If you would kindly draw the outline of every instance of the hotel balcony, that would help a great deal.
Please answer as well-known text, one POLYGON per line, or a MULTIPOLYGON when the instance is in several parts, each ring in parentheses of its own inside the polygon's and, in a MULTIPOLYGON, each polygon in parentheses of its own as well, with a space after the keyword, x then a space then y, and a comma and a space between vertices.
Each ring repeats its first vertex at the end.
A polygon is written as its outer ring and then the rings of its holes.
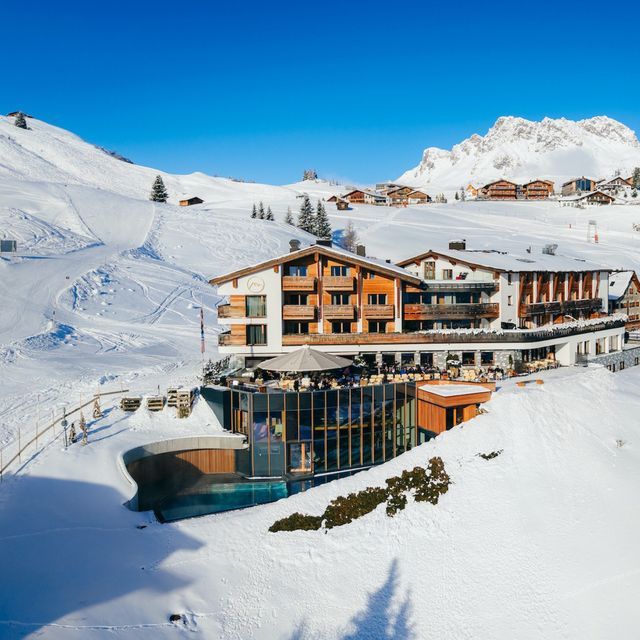
POLYGON ((354 305, 324 305, 323 310, 323 316, 325 319, 332 320, 334 319, 339 320, 350 320, 354 318, 355 314, 355 309, 354 305))
POLYGON ((246 346, 246 339, 244 335, 232 335, 230 332, 218 334, 218 346, 246 346))
POLYGON ((283 276, 282 281, 282 287, 283 291, 300 291, 311 292, 315 290, 316 277, 312 276, 283 276))
POLYGON ((382 304, 365 304, 363 307, 363 317, 369 319, 394 319, 395 311, 394 305, 382 304))
POLYGON ((404 318, 411 320, 427 320, 443 318, 452 318, 471 319, 479 317, 490 318, 495 318, 499 317, 499 305, 496 303, 469 303, 465 304, 442 304, 438 305, 416 304, 406 304, 404 307, 404 318))
POLYGON ((284 305, 282 316, 286 320, 315 320, 316 316, 316 307, 313 305, 284 305))
POLYGON ((324 289, 328 291, 353 291, 354 287, 354 276, 325 276, 322 281, 324 289))
POLYGON ((600 310, 602 306, 602 301, 599 297, 595 299, 584 299, 561 302, 557 301, 545 302, 528 304, 524 305, 524 310, 523 315, 527 317, 535 315, 551 313, 556 314, 571 315, 582 312, 592 312, 600 310))
POLYGON ((483 291, 496 291, 499 287, 498 282, 494 280, 482 281, 458 280, 436 281, 426 281, 426 290, 434 292, 466 292, 482 290, 483 291))

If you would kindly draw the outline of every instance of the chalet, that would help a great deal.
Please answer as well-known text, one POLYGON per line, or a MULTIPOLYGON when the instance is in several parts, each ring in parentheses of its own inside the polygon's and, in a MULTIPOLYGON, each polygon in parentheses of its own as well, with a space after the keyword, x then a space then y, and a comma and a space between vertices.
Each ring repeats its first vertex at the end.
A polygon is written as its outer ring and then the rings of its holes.
POLYGON ((192 197, 179 200, 179 205, 182 206, 190 206, 194 205, 201 204, 205 201, 204 200, 196 196, 192 197))
POLYGON ((564 364, 575 364, 577 354, 617 351, 622 347, 625 321, 607 316, 609 269, 583 260, 544 254, 520 256, 493 251, 472 251, 464 249, 429 251, 396 264, 358 255, 323 243, 300 249, 294 248, 289 254, 217 277, 210 281, 229 302, 218 308, 219 323, 229 325, 229 332, 219 335, 219 351, 235 355, 252 364, 306 344, 329 353, 413 361, 445 368, 446 354, 457 353, 464 364, 508 367, 509 363, 553 358, 564 364))
POLYGON ((619 176, 617 176, 609 180, 603 180, 597 183, 597 190, 607 193, 614 192, 623 189, 632 187, 632 182, 619 176))
POLYGON ((518 185, 512 182, 503 179, 487 184, 480 189, 479 197, 483 199, 496 200, 516 200, 518 193, 518 185))
POLYGON ((336 202, 336 208, 341 211, 344 211, 349 209, 349 202, 345 200, 339 199, 336 202))
POLYGON ((548 199, 553 194, 554 188, 554 182, 551 181, 538 179, 539 180, 534 180, 524 184, 522 188, 524 198, 528 200, 533 200, 548 199))
POLYGON ((605 205, 614 204, 615 198, 601 191, 594 191, 566 197, 563 197, 560 201, 563 206, 601 205, 605 205))
POLYGON ((398 206, 407 205, 408 203, 408 195, 414 191, 411 187, 401 187, 388 192, 387 195, 390 204, 398 206))
POLYGON ((341 197, 337 195, 333 195, 327 199, 327 202, 332 203, 336 203, 338 200, 342 199, 341 197))
POLYGON ((621 271, 617 272, 613 272, 610 277, 609 294, 609 313, 623 313, 627 315, 627 330, 634 330, 640 329, 640 280, 634 271, 621 271))
POLYGON ((343 198, 352 204, 361 204, 384 205, 388 204, 388 200, 386 196, 373 191, 367 190, 356 189, 344 195, 343 198))
POLYGON ((387 195, 391 191, 401 188, 403 185, 398 184, 391 182, 384 182, 376 184, 375 190, 383 195, 387 195))
POLYGON ((432 202, 432 198, 427 194, 419 190, 415 190, 410 192, 407 196, 407 200, 408 204, 412 205, 419 204, 424 204, 432 202))
POLYGON ((478 194, 478 189, 476 188, 471 184, 468 184, 465 190, 467 197, 472 198, 477 198, 478 194))
POLYGON ((573 179, 564 183, 563 184, 561 190, 562 196, 570 196, 586 192, 591 192, 597 190, 597 185, 596 181, 583 176, 583 177, 573 179))

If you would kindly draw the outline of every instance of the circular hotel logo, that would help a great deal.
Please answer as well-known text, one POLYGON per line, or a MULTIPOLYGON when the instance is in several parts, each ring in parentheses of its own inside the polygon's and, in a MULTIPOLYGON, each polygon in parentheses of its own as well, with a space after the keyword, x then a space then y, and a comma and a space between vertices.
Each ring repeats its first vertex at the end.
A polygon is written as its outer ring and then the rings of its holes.
POLYGON ((258 293, 262 292, 265 286, 264 280, 261 277, 253 276, 248 280, 247 285, 248 290, 254 293, 258 293))

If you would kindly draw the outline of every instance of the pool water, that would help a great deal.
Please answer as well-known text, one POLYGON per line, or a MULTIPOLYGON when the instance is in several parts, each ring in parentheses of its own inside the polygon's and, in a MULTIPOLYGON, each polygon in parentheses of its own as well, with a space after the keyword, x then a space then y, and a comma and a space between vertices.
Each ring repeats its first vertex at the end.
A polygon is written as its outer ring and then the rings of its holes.
POLYGON ((357 470, 323 476, 318 476, 298 481, 252 481, 220 482, 212 475, 203 477, 193 486, 189 487, 188 491, 165 498, 155 505, 154 511, 159 522, 171 522, 183 519, 250 507, 277 501, 308 489, 342 477, 353 475, 357 470))

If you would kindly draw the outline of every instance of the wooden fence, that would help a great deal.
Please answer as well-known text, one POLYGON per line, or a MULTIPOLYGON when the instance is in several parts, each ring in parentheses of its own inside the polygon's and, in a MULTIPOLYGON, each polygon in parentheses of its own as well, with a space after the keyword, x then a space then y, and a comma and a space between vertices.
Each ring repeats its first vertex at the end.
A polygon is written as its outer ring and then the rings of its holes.
POLYGON ((17 439, 0 447, 0 482, 4 477, 7 470, 11 465, 17 462, 21 464, 28 449, 33 446, 32 454, 37 452, 39 444, 43 447, 52 442, 64 432, 64 428, 61 423, 65 419, 79 412, 83 409, 94 404, 95 400, 103 397, 123 394, 129 392, 128 388, 113 391, 101 392, 93 395, 91 399, 71 409, 65 409, 60 416, 41 428, 36 421, 35 433, 28 436, 23 443, 22 428, 18 429, 17 439), (60 429, 56 434, 56 425, 60 425, 60 429), (49 438, 46 444, 44 438, 49 438))

